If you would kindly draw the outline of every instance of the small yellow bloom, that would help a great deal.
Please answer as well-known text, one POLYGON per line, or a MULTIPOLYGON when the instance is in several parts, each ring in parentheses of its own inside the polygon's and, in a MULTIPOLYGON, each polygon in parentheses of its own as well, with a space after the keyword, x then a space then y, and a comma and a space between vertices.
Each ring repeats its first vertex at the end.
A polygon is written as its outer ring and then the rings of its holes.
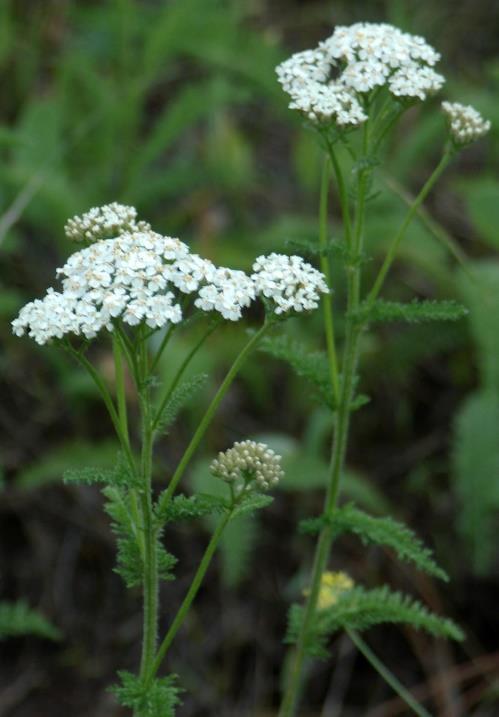
MULTIPOLYGON (((317 606, 319 610, 327 609, 335 604, 343 593, 354 588, 354 582, 345 572, 335 572, 327 571, 322 574, 318 598, 317 606)), ((310 595, 310 589, 305 589, 304 595, 310 595)))

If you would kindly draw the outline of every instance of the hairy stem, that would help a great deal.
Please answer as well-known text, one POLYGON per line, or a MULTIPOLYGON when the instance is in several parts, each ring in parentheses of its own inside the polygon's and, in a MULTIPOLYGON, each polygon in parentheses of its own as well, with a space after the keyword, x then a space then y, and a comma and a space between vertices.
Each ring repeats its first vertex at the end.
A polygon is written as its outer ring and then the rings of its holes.
MULTIPOLYGON (((329 179, 329 159, 325 156, 323 167, 321 186, 319 218, 319 242, 321 250, 320 261, 322 273, 325 275, 327 284, 330 290, 332 289, 331 284, 331 274, 327 243, 328 241, 328 201, 329 179)), ((331 384, 335 405, 338 401, 339 397, 339 376, 335 342, 334 321, 332 298, 331 294, 324 294, 322 298, 325 331, 327 348, 328 353, 331 384)))
MULTIPOLYGON (((343 367, 339 402, 336 413, 333 444, 329 472, 329 478, 323 513, 331 519, 336 507, 340 489, 349 430, 350 416, 358 357, 360 331, 351 318, 360 303, 360 257, 362 250, 367 182, 366 170, 360 170, 358 178, 357 205, 355 228, 352 240, 352 253, 351 262, 347 268, 347 313, 345 345, 343 355, 343 367)), ((295 714, 301 690, 302 676, 308 640, 314 617, 321 584, 322 575, 326 568, 330 553, 333 536, 333 520, 328 520, 321 532, 317 544, 313 564, 309 596, 305 606, 303 620, 298 637, 285 692, 278 717, 291 717, 295 714)), ((367 157, 368 128, 364 127, 364 153, 367 157)))
POLYGON ((186 469, 188 464, 201 441, 214 416, 217 409, 243 364, 251 353, 256 347, 263 336, 269 328, 270 324, 266 322, 251 338, 236 358, 211 402, 198 427, 184 453, 170 482, 166 491, 164 491, 159 500, 158 509, 160 511, 166 506, 173 495, 179 482, 183 475, 186 469))
POLYGON ((369 302, 375 301, 384 283, 387 274, 394 260, 400 244, 414 216, 425 199, 453 157, 453 152, 447 149, 444 153, 439 163, 422 188, 409 209, 397 233, 390 244, 387 254, 375 280, 374 284, 367 298, 369 302))
POLYGON ((212 536, 203 556, 186 595, 170 627, 157 652, 156 657, 146 678, 147 683, 153 679, 159 668, 178 631, 182 625, 193 602, 198 592, 222 536, 224 530, 231 518, 231 513, 228 511, 218 524, 216 529, 212 536))
POLYGON ((153 432, 157 429, 163 411, 188 366, 195 355, 204 343, 220 324, 218 321, 212 324, 203 334, 199 340, 187 355, 181 364, 173 380, 166 393, 162 399, 153 421, 153 432))
POLYGON ((141 496, 141 504, 145 546, 144 561, 143 606, 143 638, 140 675, 142 678, 148 673, 156 652, 158 615, 158 576, 157 553, 157 534, 154 522, 152 490, 152 461, 153 439, 149 377, 148 357, 146 341, 143 341, 140 347, 140 385, 139 393, 142 423, 141 479, 142 483, 141 496))

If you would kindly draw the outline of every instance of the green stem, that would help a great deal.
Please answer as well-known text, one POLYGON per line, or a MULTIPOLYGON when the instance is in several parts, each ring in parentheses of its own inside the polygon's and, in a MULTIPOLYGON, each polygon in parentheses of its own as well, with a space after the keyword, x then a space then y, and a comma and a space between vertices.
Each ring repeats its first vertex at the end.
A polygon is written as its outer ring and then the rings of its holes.
POLYGON ((82 353, 77 351, 69 345, 65 346, 78 362, 84 367, 91 377, 100 393, 108 412, 123 450, 130 466, 131 470, 135 473, 136 468, 135 463, 127 435, 123 433, 120 418, 114 404, 111 396, 101 376, 91 363, 82 353))
MULTIPOLYGON (((295 713, 301 689, 303 667, 306 655, 306 648, 314 617, 322 579, 329 558, 333 537, 333 516, 339 495, 348 438, 351 407, 359 349, 360 330, 350 318, 358 307, 360 299, 360 256, 362 251, 367 183, 366 171, 359 171, 357 202, 357 218, 353 240, 353 249, 352 263, 347 268, 347 313, 346 330, 340 398, 336 414, 334 436, 329 473, 328 487, 324 507, 324 515, 329 518, 321 532, 317 544, 313 564, 309 596, 305 606, 303 619, 297 641, 287 685, 279 713, 279 717, 292 717, 295 713)), ((367 157, 368 129, 364 124, 364 138, 363 149, 367 157)))
POLYGON ((184 621, 190 608, 192 603, 196 596, 219 543, 224 530, 232 515, 229 511, 222 519, 217 526, 206 549, 187 593, 169 629, 158 650, 154 661, 150 670, 147 674, 146 681, 148 682, 153 679, 161 664, 177 633, 184 621))
MULTIPOLYGON (((319 217, 319 243, 321 250, 320 259, 321 269, 326 278, 326 283, 331 291, 331 274, 327 243, 328 241, 328 201, 329 179, 329 158, 324 159, 321 187, 319 217)), ((332 297, 331 293, 323 295, 322 300, 327 350, 328 352, 331 384, 333 393, 334 403, 337 404, 339 397, 339 381, 338 366, 335 342, 334 321, 332 297)))
POLYGON ((113 350, 115 370, 115 384, 118 409, 118 417, 121 431, 127 442, 129 444, 129 439, 127 413, 126 398, 125 377, 121 351, 119 340, 116 336, 113 336, 113 350))
POLYGON ((400 244, 413 218, 419 207, 425 199, 453 157, 453 150, 446 150, 439 163, 415 199, 412 205, 409 209, 400 228, 391 243, 384 261, 379 271, 373 286, 367 298, 368 303, 374 301, 377 297, 384 283, 387 274, 394 260, 400 244))
POLYGON ((157 429, 160 419, 165 407, 191 361, 194 356, 204 343, 220 324, 218 320, 210 326, 188 354, 180 366, 173 380, 161 402, 153 422, 153 432, 157 429))
POLYGON ((140 673, 142 678, 147 674, 154 659, 157 641, 158 607, 158 576, 157 553, 157 535, 154 521, 152 491, 152 462, 153 436, 151 414, 150 388, 148 382, 150 374, 148 364, 147 344, 144 340, 141 345, 140 366, 141 370, 139 394, 142 418, 141 487, 141 504, 145 546, 144 565, 143 600, 143 640, 140 673))
POLYGON ((158 504, 158 511, 161 511, 166 506, 173 495, 178 484, 192 456, 196 450, 210 424, 213 417, 220 403, 224 397, 237 374, 249 355, 256 347, 259 342, 270 326, 266 321, 257 333, 255 333, 236 358, 215 395, 183 455, 171 480, 166 491, 164 491, 160 497, 158 504))
POLYGON ((326 143, 328 152, 335 174, 336 179, 338 186, 339 195, 345 234, 345 240, 348 247, 351 247, 353 233, 351 223, 348 193, 342 170, 332 143, 326 138, 326 143))
POLYGON ((383 679, 406 704, 414 713, 420 717, 431 717, 431 714, 421 705, 416 701, 412 695, 397 678, 376 655, 365 642, 356 631, 347 628, 346 631, 350 638, 357 648, 380 675, 383 679))
POLYGON ((170 324, 163 338, 159 348, 152 363, 151 368, 151 373, 154 371, 172 335, 175 329, 176 325, 171 323, 170 324))

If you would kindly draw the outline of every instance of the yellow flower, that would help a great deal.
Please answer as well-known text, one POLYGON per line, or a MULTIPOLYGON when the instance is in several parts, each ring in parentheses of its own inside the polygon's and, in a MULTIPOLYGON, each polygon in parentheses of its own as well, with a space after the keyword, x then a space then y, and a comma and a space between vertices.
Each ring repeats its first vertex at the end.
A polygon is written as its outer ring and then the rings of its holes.
MULTIPOLYGON (((332 607, 338 600, 341 595, 354 587, 354 582, 345 572, 335 572, 327 571, 322 574, 318 598, 317 607, 320 610, 326 609, 332 607)), ((310 589, 305 589, 304 595, 310 595, 310 589)))

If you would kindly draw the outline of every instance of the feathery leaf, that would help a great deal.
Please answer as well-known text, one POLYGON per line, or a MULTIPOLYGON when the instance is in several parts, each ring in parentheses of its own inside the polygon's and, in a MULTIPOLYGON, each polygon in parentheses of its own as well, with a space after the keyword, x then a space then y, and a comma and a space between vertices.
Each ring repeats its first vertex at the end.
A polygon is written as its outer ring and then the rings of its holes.
POLYGON ((468 311, 464 306, 454 301, 433 301, 427 300, 423 301, 415 300, 408 303, 392 302, 381 300, 377 300, 373 302, 365 301, 353 314, 353 318, 359 323, 373 323, 403 321, 410 323, 416 323, 434 321, 455 321, 467 315, 468 311))
MULTIPOLYGON (((359 536, 363 543, 372 543, 389 547, 395 551, 400 559, 412 563, 421 570, 441 579, 447 581, 449 576, 439 567, 433 558, 433 554, 407 526, 389 517, 375 518, 358 509, 352 503, 338 509, 332 519, 334 538, 345 532, 351 532, 359 536)), ((324 516, 317 518, 309 519, 301 522, 300 528, 303 533, 318 533, 330 520, 324 516)))
POLYGON ((334 409, 334 400, 331 386, 329 365, 326 354, 320 351, 312 352, 304 345, 291 339, 284 335, 276 337, 266 337, 261 343, 259 349, 279 360, 286 361, 298 376, 308 381, 313 388, 315 397, 329 408, 334 409))
MULTIPOLYGON (((406 623, 417 629, 422 629, 435 636, 463 640, 463 634, 459 627, 452 621, 432 613, 421 603, 402 593, 392 591, 386 586, 372 590, 356 587, 339 595, 335 603, 330 607, 318 610, 315 616, 313 625, 308 638, 307 651, 314 656, 323 657, 327 656, 326 642, 334 633, 343 628, 348 628, 361 631, 382 623, 406 623)), ((294 604, 290 609, 286 642, 291 643, 295 642, 299 633, 303 617, 303 606, 294 604)))
POLYGON ((182 703, 179 698, 181 690, 177 684, 177 675, 170 675, 155 679, 146 686, 139 677, 125 671, 117 672, 121 684, 111 687, 110 691, 114 694, 120 705, 131 708, 138 717, 175 717, 175 707, 182 703))
POLYGON ((157 430, 161 432, 167 432, 168 428, 174 423, 179 413, 199 391, 206 382, 208 375, 203 373, 194 376, 181 382, 173 391, 170 397, 157 420, 157 430))
POLYGON ((60 631, 38 612, 32 609, 23 601, 15 602, 0 602, 0 639, 25 635, 35 635, 52 640, 61 640, 61 635, 60 631))

